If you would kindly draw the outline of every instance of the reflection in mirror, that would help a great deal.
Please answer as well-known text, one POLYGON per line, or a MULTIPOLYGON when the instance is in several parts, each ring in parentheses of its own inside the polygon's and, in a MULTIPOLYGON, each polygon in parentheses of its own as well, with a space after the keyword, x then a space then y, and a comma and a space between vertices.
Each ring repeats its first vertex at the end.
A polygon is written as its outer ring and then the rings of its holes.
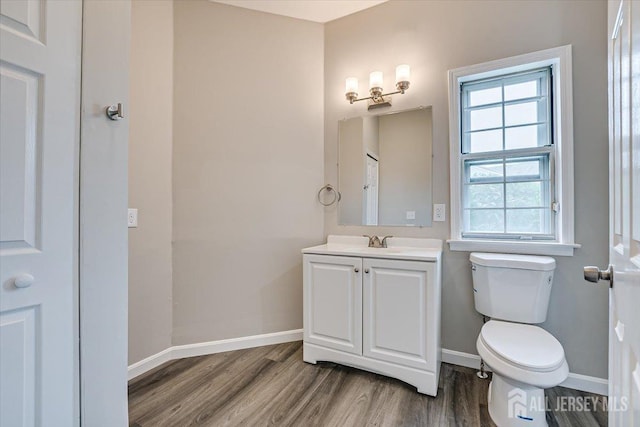
POLYGON ((339 157, 338 161, 339 189, 342 195, 342 199, 339 204, 339 225, 430 226, 432 199, 431 187, 432 163, 432 107, 422 107, 417 109, 379 115, 371 115, 339 121, 339 157))

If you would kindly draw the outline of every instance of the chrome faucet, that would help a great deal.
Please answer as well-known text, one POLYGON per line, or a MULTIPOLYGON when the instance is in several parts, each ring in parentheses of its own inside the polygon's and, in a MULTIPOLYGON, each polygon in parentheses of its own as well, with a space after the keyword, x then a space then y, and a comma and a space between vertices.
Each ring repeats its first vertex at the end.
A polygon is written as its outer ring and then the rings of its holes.
POLYGON ((369 238, 369 240, 368 247, 379 248, 383 247, 382 246, 382 244, 378 236, 375 235, 371 236, 367 235, 363 235, 363 237, 365 237, 369 238))
POLYGON ((369 238, 369 240, 368 247, 379 248, 387 248, 387 239, 392 237, 394 236, 385 236, 381 241, 379 237, 375 235, 371 236, 367 235, 363 235, 363 237, 365 237, 369 238))

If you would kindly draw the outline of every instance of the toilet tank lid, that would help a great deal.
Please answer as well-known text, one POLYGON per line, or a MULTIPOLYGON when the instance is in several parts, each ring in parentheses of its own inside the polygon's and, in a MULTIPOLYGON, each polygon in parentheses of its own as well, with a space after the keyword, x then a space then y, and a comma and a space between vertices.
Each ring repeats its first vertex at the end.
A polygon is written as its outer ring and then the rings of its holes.
POLYGON ((521 255, 511 254, 483 253, 474 252, 470 254, 470 261, 475 264, 488 267, 511 268, 544 271, 550 271, 555 269, 555 261, 553 258, 545 256, 521 255))

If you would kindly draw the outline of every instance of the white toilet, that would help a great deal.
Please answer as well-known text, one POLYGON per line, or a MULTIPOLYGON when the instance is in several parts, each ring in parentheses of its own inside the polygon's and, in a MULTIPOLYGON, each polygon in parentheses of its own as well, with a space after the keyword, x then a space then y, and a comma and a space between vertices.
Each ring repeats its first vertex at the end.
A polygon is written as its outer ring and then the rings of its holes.
POLYGON ((480 356, 493 372, 488 397, 489 414, 498 427, 517 426, 539 427, 546 426, 544 389, 557 386, 568 377, 568 367, 562 346, 556 338, 542 328, 531 324, 545 322, 556 261, 551 257, 484 253, 471 253, 474 298, 476 311, 492 319, 485 323, 477 340, 477 349, 480 356))

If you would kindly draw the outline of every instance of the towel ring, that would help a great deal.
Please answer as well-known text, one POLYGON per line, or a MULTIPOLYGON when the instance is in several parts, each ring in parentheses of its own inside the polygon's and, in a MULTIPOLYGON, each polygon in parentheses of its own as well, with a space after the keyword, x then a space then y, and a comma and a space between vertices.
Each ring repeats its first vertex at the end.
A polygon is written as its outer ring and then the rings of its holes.
POLYGON ((324 206, 329 206, 334 204, 340 201, 341 199, 341 193, 337 190, 330 184, 328 184, 324 186, 318 191, 317 198, 320 204, 324 206), (333 199, 326 203, 322 201, 321 196, 323 190, 325 190, 329 192, 333 192, 334 196, 333 199))

